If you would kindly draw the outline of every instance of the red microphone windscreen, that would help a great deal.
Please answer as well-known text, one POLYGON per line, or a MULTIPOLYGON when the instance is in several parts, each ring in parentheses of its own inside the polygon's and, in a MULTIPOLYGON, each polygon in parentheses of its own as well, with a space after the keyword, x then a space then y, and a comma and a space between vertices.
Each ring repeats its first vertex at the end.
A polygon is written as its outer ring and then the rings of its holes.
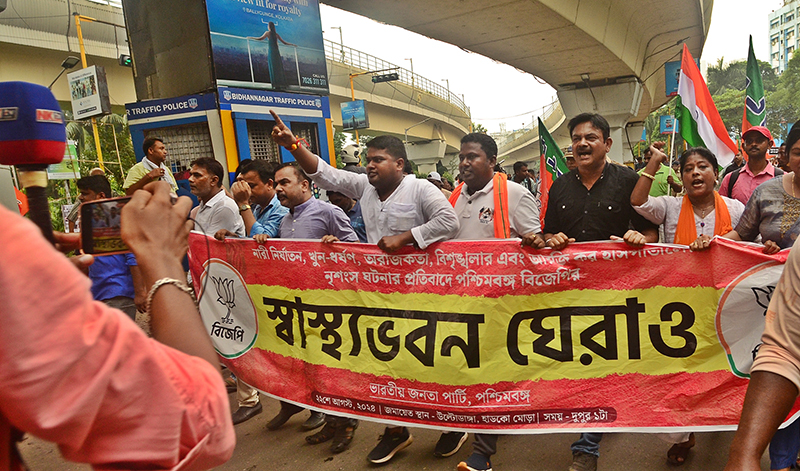
POLYGON ((11 165, 47 165, 61 162, 66 148, 66 129, 59 105, 51 91, 43 86, 25 82, 0 82, 0 164, 11 165))

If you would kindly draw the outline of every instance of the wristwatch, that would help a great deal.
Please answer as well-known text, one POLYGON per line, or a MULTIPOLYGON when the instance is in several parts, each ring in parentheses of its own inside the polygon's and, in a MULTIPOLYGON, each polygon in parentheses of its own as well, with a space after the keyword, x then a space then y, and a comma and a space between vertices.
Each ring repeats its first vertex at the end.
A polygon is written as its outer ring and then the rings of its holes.
POLYGON ((242 212, 246 211, 251 209, 251 206, 248 204, 244 204, 239 206, 239 211, 242 212))

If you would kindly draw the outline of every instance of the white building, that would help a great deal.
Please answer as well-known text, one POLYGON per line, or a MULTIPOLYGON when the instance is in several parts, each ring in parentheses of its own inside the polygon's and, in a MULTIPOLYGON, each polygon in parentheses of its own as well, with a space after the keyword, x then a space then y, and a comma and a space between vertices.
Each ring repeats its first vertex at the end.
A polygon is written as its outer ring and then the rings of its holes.
POLYGON ((792 56, 800 45, 798 39, 800 36, 800 0, 786 0, 783 7, 769 14, 770 59, 770 63, 774 71, 779 74, 783 72, 792 56))

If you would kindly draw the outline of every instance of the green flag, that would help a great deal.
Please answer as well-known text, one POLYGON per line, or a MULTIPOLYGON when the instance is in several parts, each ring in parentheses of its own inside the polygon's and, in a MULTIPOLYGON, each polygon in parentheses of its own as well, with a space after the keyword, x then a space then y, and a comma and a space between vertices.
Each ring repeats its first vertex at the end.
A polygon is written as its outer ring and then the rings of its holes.
POLYGON ((754 53, 752 39, 750 35, 749 51, 746 72, 746 87, 745 104, 741 131, 743 135, 751 126, 764 126, 766 121, 766 106, 762 78, 757 60, 754 53))
POLYGON ((563 154, 540 119, 538 119, 538 124, 540 143, 540 189, 539 193, 540 197, 540 216, 542 227, 544 223, 544 217, 546 213, 550 187, 557 178, 569 171, 563 154))

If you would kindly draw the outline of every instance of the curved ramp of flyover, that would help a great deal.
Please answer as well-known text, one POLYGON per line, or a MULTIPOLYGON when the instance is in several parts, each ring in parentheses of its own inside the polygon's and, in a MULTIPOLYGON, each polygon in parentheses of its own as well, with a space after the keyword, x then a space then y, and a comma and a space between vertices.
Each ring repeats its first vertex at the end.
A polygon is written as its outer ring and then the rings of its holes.
POLYGON ((460 98, 441 85, 401 67, 376 57, 325 39, 325 49, 328 66, 331 111, 334 127, 342 128, 340 105, 354 98, 366 100, 369 120, 369 128, 358 132, 371 135, 390 134, 414 144, 441 140, 446 143, 446 154, 457 153, 460 146, 460 138, 470 131, 471 122, 470 111, 460 98), (400 80, 388 82, 373 83, 372 76, 390 72, 397 72, 400 80), (353 74, 352 89, 350 79, 353 74))
MULTIPOLYGON (((535 118, 530 124, 510 133, 505 137, 497 141, 498 147, 498 162, 503 161, 502 166, 508 170, 518 161, 530 164, 538 161, 540 154, 540 141, 538 123, 535 118)), ((568 146, 570 138, 567 128, 567 119, 560 103, 556 100, 545 108, 539 117, 558 145, 563 148, 568 146)))

